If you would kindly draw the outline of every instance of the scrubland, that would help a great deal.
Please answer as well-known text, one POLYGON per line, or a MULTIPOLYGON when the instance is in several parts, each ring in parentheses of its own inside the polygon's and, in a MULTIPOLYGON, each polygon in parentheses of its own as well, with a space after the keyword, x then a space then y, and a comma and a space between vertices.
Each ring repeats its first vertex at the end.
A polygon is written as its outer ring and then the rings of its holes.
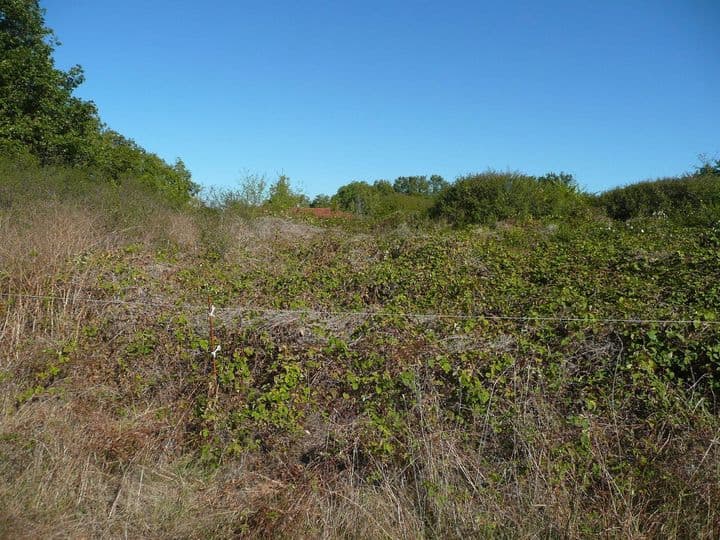
POLYGON ((81 190, 82 181, 60 171, 5 168, 0 211, 0 537, 306 538, 615 537, 719 537, 720 529, 720 422, 716 394, 720 386, 720 228, 677 223, 662 216, 616 221, 590 210, 567 220, 510 219, 459 229, 436 222, 368 221, 360 219, 315 220, 310 216, 217 205, 172 206, 131 184, 81 190))
POLYGON ((703 159, 691 174, 615 188, 603 194, 586 193, 571 174, 484 171, 447 181, 437 174, 351 182, 311 201, 283 175, 270 185, 262 175, 249 175, 238 190, 203 194, 181 158, 172 164, 107 126, 94 103, 73 94, 84 78, 81 66, 58 70, 54 60, 56 40, 38 0, 0 2, 0 524, 0 538, 655 538, 720 538, 720 422, 717 398, 720 382, 720 161, 703 159))

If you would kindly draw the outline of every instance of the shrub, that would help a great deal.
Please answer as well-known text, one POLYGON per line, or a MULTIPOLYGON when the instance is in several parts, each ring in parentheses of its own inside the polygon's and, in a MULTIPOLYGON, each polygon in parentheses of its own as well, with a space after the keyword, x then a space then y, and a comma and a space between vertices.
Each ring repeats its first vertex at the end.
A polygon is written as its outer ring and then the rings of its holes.
POLYGON ((148 183, 146 179, 130 175, 124 175, 115 180, 99 181, 96 170, 61 165, 51 166, 41 166, 34 158, 0 157, 0 209, 13 211, 19 208, 54 201, 60 203, 67 202, 81 206, 90 211, 97 211, 103 215, 109 226, 123 228, 144 223, 145 219, 163 209, 171 209, 186 208, 181 204, 182 198, 176 198, 148 183))
POLYGON ((356 181, 341 187, 331 199, 331 205, 347 212, 373 219, 390 220, 394 222, 404 222, 426 217, 428 210, 432 204, 432 199, 427 195, 398 192, 393 189, 389 182, 380 180, 371 185, 365 182, 356 181))
POLYGON ((171 165, 119 134, 104 127, 93 103, 74 96, 73 91, 85 80, 79 65, 63 72, 55 67, 53 53, 57 42, 51 29, 45 26, 44 11, 37 0, 0 1, 0 57, 2 61, 0 72, 0 155, 17 157, 30 154, 43 165, 69 165, 92 171, 96 182, 118 182, 129 176, 152 191, 161 194, 174 204, 180 205, 188 201, 199 190, 181 159, 171 165))
POLYGON ((168 164, 158 156, 137 145, 134 141, 111 130, 105 130, 97 138, 92 147, 91 160, 87 168, 93 171, 96 181, 109 181, 116 182, 129 176, 153 192, 159 193, 172 203, 178 205, 185 203, 199 191, 199 186, 192 181, 191 174, 181 159, 177 159, 173 165, 168 164))
POLYGON ((332 198, 332 203, 342 210, 354 213, 363 216, 372 216, 377 214, 382 191, 378 188, 362 181, 355 181, 339 188, 337 192, 332 198))
POLYGON ((291 186, 289 178, 284 175, 280 175, 277 181, 269 187, 268 197, 264 204, 264 206, 271 210, 278 211, 287 210, 291 208, 302 206, 308 206, 309 202, 307 196, 298 191, 294 190, 291 186))
POLYGON ((687 225, 701 225, 710 224, 720 219, 720 175, 710 170, 701 169, 698 173, 678 178, 668 178, 642 182, 614 189, 601 194, 597 200, 598 205, 604 209, 611 218, 621 220, 654 216, 660 214, 687 225))
POLYGON ((466 176, 459 179, 452 185, 440 193, 431 211, 432 217, 443 218, 456 225, 481 224, 491 224, 499 220, 553 217, 559 218, 576 216, 587 204, 587 197, 579 191, 569 175, 547 175, 541 179, 515 172, 504 172, 488 171, 483 173, 466 176))

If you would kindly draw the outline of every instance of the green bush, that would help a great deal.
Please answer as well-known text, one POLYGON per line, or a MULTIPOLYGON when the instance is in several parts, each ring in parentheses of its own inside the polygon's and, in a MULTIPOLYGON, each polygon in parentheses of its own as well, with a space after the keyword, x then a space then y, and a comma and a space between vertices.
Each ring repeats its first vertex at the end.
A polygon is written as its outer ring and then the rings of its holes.
POLYGON ((380 180, 371 185, 365 182, 358 181, 342 186, 330 200, 331 205, 344 211, 368 218, 385 220, 389 219, 400 222, 426 217, 433 200, 430 195, 417 193, 411 194, 395 190, 389 182, 384 180, 380 180))
POLYGON ((607 191, 598 197, 597 204, 604 209, 609 217, 619 220, 656 216, 661 215, 687 225, 699 225, 710 224, 720 219, 720 176, 711 169, 701 169, 698 173, 679 178, 668 178, 637 183, 607 191))
POLYGON ((588 206, 587 197, 579 191, 571 176, 565 174, 557 175, 551 174, 538 178, 515 172, 504 172, 489 171, 479 174, 475 174, 460 178, 452 185, 441 192, 431 210, 431 215, 436 218, 441 218, 459 226, 471 224, 492 224, 499 220, 515 219, 542 218, 546 217, 563 218, 576 216, 588 206))
POLYGON ((339 188, 337 192, 331 199, 332 204, 337 206, 339 209, 362 216, 373 216, 378 214, 380 200, 383 195, 383 191, 379 188, 362 181, 354 181, 339 188))
POLYGON ((190 172, 181 159, 177 159, 173 165, 168 164, 158 156, 137 145, 134 141, 111 130, 106 130, 97 136, 92 146, 91 160, 87 166, 98 182, 109 181, 114 183, 131 178, 144 186, 150 191, 160 194, 173 204, 180 205, 186 202, 199 191, 199 186, 192 181, 190 172))
POLYGON ((0 156, 0 209, 12 212, 17 209, 31 206, 36 202, 52 201, 77 203, 89 211, 96 211, 105 217, 109 226, 121 228, 144 224, 146 219, 162 209, 180 208, 178 202, 148 183, 142 178, 126 175, 112 181, 98 181, 96 170, 61 165, 43 166, 31 155, 9 157, 0 156))
POLYGON ((284 175, 280 175, 277 181, 269 187, 267 200, 263 204, 268 209, 274 211, 282 211, 301 206, 309 206, 309 200, 305 195, 298 191, 294 190, 291 186, 289 178, 284 175))
POLYGON ((192 182, 190 173, 180 159, 171 165, 119 134, 104 127, 93 103, 74 96, 73 92, 85 80, 79 65, 63 72, 55 67, 53 55, 57 42, 51 29, 45 26, 44 11, 37 0, 11 0, 0 3, 0 156, 19 158, 26 163, 28 154, 43 165, 68 165, 82 168, 97 182, 126 183, 128 177, 176 205, 186 203, 198 190, 198 186, 192 182))

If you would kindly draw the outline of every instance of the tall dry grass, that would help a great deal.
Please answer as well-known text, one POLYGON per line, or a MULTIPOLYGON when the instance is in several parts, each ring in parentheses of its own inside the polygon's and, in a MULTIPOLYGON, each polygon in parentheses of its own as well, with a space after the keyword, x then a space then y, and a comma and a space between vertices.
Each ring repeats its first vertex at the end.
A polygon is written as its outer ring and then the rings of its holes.
MULTIPOLYGON (((664 474, 648 480, 654 492, 631 485, 619 467, 636 427, 625 402, 614 404, 610 415, 587 417, 588 455, 582 459, 598 469, 602 480, 588 486, 586 473, 560 452, 577 438, 568 428, 563 406, 528 364, 516 363, 503 376, 515 382, 513 396, 498 413, 509 419, 503 432, 493 430, 493 407, 472 425, 449 422, 433 385, 417 371, 418 390, 409 408, 414 419, 399 435, 407 451, 401 462, 357 457, 357 442, 364 428, 362 417, 331 412, 317 420, 317 428, 277 451, 251 450, 210 470, 199 463, 193 407, 196 395, 183 349, 170 343, 146 358, 124 359, 120 345, 165 315, 149 306, 139 310, 85 302, 96 293, 98 268, 87 262, 94 257, 110 255, 130 244, 140 246, 139 260, 160 248, 172 247, 182 256, 207 253, 206 235, 220 234, 222 255, 228 261, 267 265, 276 250, 294 246, 325 233, 313 227, 267 218, 256 221, 230 216, 216 222, 195 213, 149 206, 133 217, 117 217, 72 202, 55 200, 14 206, 0 214, 0 280, 2 291, 41 298, 0 298, 0 538, 401 538, 530 537, 585 538, 592 530, 610 538, 715 538, 720 532, 720 442, 717 419, 703 408, 700 397, 674 406, 675 423, 658 423, 651 434, 657 443, 656 468, 664 474), (85 339, 86 346, 70 365, 59 364, 65 346, 85 339), (333 440, 347 441, 340 460, 333 440), (301 458, 299 448, 314 447, 311 457, 301 458), (100 332, 90 348, 88 329, 100 332), (40 384, 41 393, 17 398, 40 384)), ((364 259, 375 256, 370 237, 357 240, 349 256, 364 259)), ((276 333, 295 340, 292 321, 273 321, 276 333)), ((611 357, 619 352, 609 347, 596 354, 611 357)), ((571 380, 570 372, 558 375, 559 380, 571 380)))

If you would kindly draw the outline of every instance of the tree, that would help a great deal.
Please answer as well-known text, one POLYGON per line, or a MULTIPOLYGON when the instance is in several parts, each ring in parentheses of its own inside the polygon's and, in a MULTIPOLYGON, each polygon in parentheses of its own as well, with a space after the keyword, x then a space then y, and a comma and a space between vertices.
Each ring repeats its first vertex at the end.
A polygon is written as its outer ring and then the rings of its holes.
POLYGON ((307 196, 301 193, 295 191, 291 188, 289 176, 280 175, 278 179, 269 189, 269 197, 265 203, 268 208, 275 210, 284 210, 299 206, 307 206, 309 203, 307 196))
POLYGON ((95 136, 91 157, 91 169, 98 172, 102 180, 109 181, 116 181, 126 177, 133 177, 141 184, 155 192, 161 193, 174 203, 181 203, 185 202, 199 191, 199 186, 192 181, 191 173, 179 157, 172 166, 167 163, 158 156, 145 150, 132 140, 114 131, 107 129, 95 136))
POLYGON ((376 214, 380 198, 380 191, 364 181, 354 181, 338 189, 337 193, 333 196, 332 200, 340 209, 360 215, 367 216, 372 216, 376 214))
POLYGON ((562 172, 558 173, 550 172, 538 178, 539 183, 542 183, 558 185, 566 187, 575 191, 579 190, 578 184, 572 174, 562 172))
POLYGON ((429 189, 431 194, 436 195, 440 193, 450 185, 442 176, 434 174, 430 177, 429 184, 429 189))
POLYGON ((311 207, 316 208, 326 208, 332 206, 332 201, 331 197, 325 194, 318 194, 312 201, 310 204, 311 207))
POLYGON ((192 180, 190 172, 179 159, 172 165, 139 146, 133 141, 103 126, 93 103, 73 96, 73 92, 84 80, 82 69, 77 65, 66 71, 56 69, 52 55, 58 42, 52 30, 45 26, 44 13, 37 0, 0 0, 0 151, 20 154, 29 152, 43 164, 60 164, 85 167, 99 181, 117 182, 126 177, 132 177, 142 185, 162 194, 174 203, 184 203, 200 189, 192 180))
POLYGON ((52 56, 55 46, 59 44, 52 31, 44 25, 43 11, 39 6, 38 0, 0 0, 0 141, 6 144, 18 144, 26 147, 44 163, 56 162, 73 164, 87 163, 92 160, 93 146, 92 141, 99 134, 100 124, 95 104, 75 97, 71 94, 84 80, 82 69, 78 65, 65 72, 55 68, 52 56))
POLYGON ((395 191, 392 185, 388 180, 381 179, 377 180, 373 183, 373 187, 380 193, 384 196, 392 195, 395 191))
POLYGON ((266 201, 268 197, 268 191, 267 182, 265 176, 260 174, 255 174, 247 173, 240 182, 241 188, 240 186, 239 197, 243 204, 254 207, 262 206, 266 201))
POLYGON ((398 193, 403 193, 409 195, 428 195, 430 192, 430 184, 428 181, 426 176, 406 176, 404 177, 398 177, 395 181, 393 185, 394 190, 398 193))
POLYGON ((695 167, 696 170, 694 174, 696 176, 713 176, 720 177, 720 159, 714 158, 710 158, 704 154, 698 155, 701 165, 695 167))

